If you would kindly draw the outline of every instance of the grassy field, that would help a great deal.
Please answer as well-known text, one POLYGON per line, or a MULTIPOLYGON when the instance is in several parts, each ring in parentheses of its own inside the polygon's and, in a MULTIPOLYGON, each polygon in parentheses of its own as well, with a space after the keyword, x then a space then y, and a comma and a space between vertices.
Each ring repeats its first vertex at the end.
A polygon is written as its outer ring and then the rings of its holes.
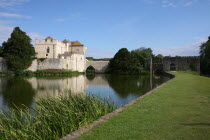
POLYGON ((210 139, 210 78, 202 77, 191 73, 183 72, 174 72, 172 73, 177 77, 171 81, 158 90, 153 93, 152 95, 148 96, 136 104, 101 125, 79 138, 77 139, 85 139, 98 140, 102 139, 111 140, 126 140, 130 139, 135 140, 172 140, 176 139, 193 140, 206 140, 210 139))

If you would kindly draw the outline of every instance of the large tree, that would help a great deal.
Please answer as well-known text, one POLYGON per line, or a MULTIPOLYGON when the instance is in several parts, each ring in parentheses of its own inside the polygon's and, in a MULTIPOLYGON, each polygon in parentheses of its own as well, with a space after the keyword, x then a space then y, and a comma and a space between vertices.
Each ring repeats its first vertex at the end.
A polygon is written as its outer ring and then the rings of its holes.
POLYGON ((165 57, 161 54, 157 54, 159 55, 153 57, 153 63, 163 63, 163 58, 165 57))
POLYGON ((6 41, 8 42, 3 42, 2 46, 3 48, 3 55, 4 57, 7 61, 9 69, 14 71, 23 70, 27 69, 31 64, 33 59, 34 59, 35 53, 33 45, 31 43, 31 38, 24 32, 18 27, 15 27, 12 33, 11 32, 11 37, 6 41))
POLYGON ((149 48, 141 47, 141 48, 131 51, 131 53, 137 57, 139 62, 143 67, 148 70, 149 68, 148 67, 146 68, 146 63, 144 63, 149 61, 147 60, 149 60, 153 57, 152 50, 149 48))
POLYGON ((136 56, 129 52, 126 48, 124 48, 120 49, 115 55, 114 58, 110 60, 108 68, 108 70, 110 73, 123 74, 140 74, 142 70, 142 67, 139 62, 136 56))
POLYGON ((202 44, 201 44, 200 48, 200 52, 201 68, 201 73, 205 75, 209 75, 210 77, 210 35, 208 38, 208 41, 202 44))

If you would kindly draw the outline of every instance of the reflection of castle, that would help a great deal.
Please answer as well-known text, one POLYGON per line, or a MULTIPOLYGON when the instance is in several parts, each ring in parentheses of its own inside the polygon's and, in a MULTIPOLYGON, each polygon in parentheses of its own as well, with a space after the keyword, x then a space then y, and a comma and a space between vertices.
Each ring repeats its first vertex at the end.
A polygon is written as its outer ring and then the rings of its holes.
POLYGON ((77 77, 62 78, 58 77, 60 78, 38 78, 34 77, 27 80, 31 83, 31 84, 34 89, 35 89, 37 93, 36 95, 38 98, 47 97, 52 97, 61 95, 67 93, 66 91, 71 91, 72 94, 84 94, 86 89, 86 85, 85 76, 83 75, 81 75, 77 77))

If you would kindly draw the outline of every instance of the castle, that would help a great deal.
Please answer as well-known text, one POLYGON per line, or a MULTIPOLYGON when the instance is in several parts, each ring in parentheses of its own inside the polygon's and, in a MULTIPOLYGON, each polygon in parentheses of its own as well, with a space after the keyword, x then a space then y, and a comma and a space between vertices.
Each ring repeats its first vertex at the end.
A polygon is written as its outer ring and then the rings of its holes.
POLYGON ((37 54, 37 58, 54 58, 71 59, 74 55, 78 56, 74 58, 76 58, 80 57, 83 61, 86 55, 86 50, 87 48, 82 44, 78 41, 72 41, 68 40, 60 41, 56 39, 50 37, 46 37, 48 38, 40 40, 36 39, 35 42, 35 51, 37 54))
POLYGON ((37 62, 37 66, 33 66, 36 67, 38 68, 36 69, 62 69, 71 70, 75 71, 84 72, 86 67, 86 47, 78 41, 72 41, 68 40, 60 41, 51 37, 47 37, 47 38, 40 40, 36 39, 35 42, 35 50, 37 59, 44 58, 46 59, 42 62, 37 62))

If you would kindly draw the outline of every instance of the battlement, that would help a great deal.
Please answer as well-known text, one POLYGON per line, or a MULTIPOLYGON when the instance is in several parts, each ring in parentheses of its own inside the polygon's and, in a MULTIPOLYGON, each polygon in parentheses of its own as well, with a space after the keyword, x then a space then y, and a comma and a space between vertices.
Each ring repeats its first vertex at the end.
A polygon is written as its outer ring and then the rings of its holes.
POLYGON ((37 39, 35 40, 35 44, 52 44, 65 45, 65 43, 56 39, 49 37, 45 38, 47 39, 37 39))

